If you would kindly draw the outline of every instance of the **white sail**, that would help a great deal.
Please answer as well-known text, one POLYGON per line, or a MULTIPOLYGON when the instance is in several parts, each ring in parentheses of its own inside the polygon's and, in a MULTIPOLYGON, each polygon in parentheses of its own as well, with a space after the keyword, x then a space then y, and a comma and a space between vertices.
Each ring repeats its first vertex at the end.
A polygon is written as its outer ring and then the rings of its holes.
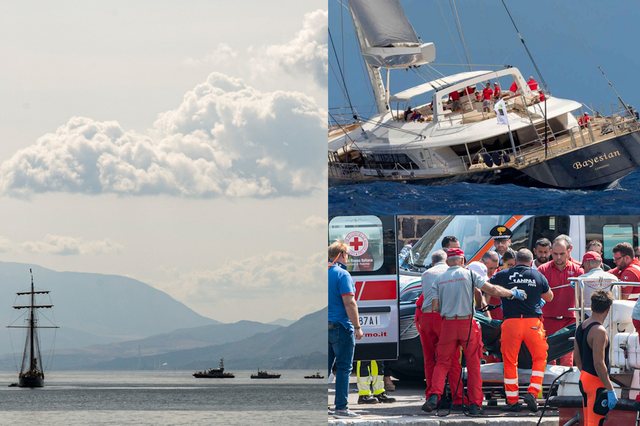
POLYGON ((350 0, 351 11, 357 30, 361 45, 363 57, 370 66, 389 68, 402 68, 419 65, 433 61, 435 57, 435 45, 431 43, 421 43, 412 26, 406 17, 398 0, 350 0))

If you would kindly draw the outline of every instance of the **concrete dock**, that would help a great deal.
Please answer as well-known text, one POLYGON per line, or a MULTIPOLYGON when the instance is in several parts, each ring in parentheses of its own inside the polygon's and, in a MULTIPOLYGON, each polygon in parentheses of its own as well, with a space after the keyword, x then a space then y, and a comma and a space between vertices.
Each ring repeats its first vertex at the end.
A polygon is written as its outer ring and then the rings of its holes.
MULTIPOLYGON (((540 416, 541 410, 534 414, 524 408, 518 413, 503 413, 499 408, 505 404, 502 400, 498 407, 487 407, 485 402, 483 417, 471 417, 459 412, 452 412, 448 414, 445 409, 427 413, 422 411, 421 407, 425 400, 423 387, 413 383, 397 383, 396 391, 387 393, 391 397, 396 398, 396 402, 383 404, 357 405, 358 396, 355 384, 355 378, 352 377, 349 396, 349 409, 361 415, 358 419, 336 419, 330 415, 328 423, 334 425, 343 425, 352 424, 362 426, 401 425, 405 426, 418 425, 445 426, 482 425, 497 425, 501 426, 516 425, 536 425, 540 416)), ((559 422, 557 411, 548 409, 539 425, 550 426, 557 426, 559 422)), ((333 408, 334 394, 333 384, 329 385, 328 405, 333 408)))

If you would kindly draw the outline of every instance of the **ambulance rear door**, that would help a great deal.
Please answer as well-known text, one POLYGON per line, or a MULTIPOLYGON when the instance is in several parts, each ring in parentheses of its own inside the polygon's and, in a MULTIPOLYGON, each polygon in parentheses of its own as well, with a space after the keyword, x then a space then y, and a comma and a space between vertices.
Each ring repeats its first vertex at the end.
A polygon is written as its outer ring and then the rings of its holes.
POLYGON ((398 284, 396 237, 396 221, 394 216, 383 216, 363 215, 361 216, 337 216, 330 219, 329 226, 329 243, 342 239, 349 247, 349 263, 347 267, 355 282, 356 291, 355 295, 359 312, 359 319, 365 337, 357 341, 354 360, 395 360, 398 356, 399 332, 398 297, 399 293, 398 284))

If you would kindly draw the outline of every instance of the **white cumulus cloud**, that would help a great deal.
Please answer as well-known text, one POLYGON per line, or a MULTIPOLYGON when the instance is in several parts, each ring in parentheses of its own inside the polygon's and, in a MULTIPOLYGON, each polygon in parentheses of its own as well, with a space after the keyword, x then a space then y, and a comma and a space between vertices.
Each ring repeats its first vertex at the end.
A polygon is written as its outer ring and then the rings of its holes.
MULTIPOLYGON (((293 75, 306 75, 312 77, 313 81, 321 87, 326 88, 327 84, 328 64, 328 12, 324 10, 318 10, 305 14, 302 27, 293 39, 286 43, 267 47, 265 57, 258 56, 254 62, 255 72, 270 73, 283 71, 293 75)), ((254 49, 255 53, 259 49, 254 49)))
POLYGON ((218 73, 211 73, 207 80, 185 94, 182 102, 176 109, 160 114, 153 128, 143 134, 124 129, 115 121, 98 121, 84 117, 73 117, 54 132, 40 137, 35 144, 19 151, 0 165, 0 192, 16 196, 28 196, 33 193, 58 192, 94 194, 147 195, 164 194, 187 197, 266 197, 307 194, 321 187, 325 181, 322 148, 325 139, 326 115, 311 98, 302 93, 282 91, 263 92, 245 84, 241 80, 218 73))

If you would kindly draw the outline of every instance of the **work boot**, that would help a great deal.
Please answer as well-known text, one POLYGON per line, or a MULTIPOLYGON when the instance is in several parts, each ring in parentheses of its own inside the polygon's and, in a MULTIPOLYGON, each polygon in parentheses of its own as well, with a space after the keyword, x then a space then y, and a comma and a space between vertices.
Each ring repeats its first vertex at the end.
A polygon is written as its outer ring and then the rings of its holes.
POLYGON ((503 411, 506 412, 519 412, 521 408, 521 404, 518 402, 517 402, 513 404, 508 404, 500 409, 503 411))
POLYGON ((396 402, 396 399, 388 396, 384 392, 375 396, 376 399, 377 398, 379 402, 384 403, 392 403, 396 402))
POLYGON ((421 409, 426 412, 431 412, 437 407, 438 403, 438 399, 437 395, 433 394, 426 400, 426 402, 422 405, 421 409))
POLYGON ((377 398, 370 395, 360 395, 358 399, 358 404, 376 404, 379 402, 377 398))
POLYGON ((384 379, 384 387, 385 391, 390 392, 395 391, 396 387, 392 380, 390 376, 384 376, 383 381, 384 379))
POLYGON ((479 405, 475 404, 471 404, 469 407, 469 415, 475 416, 476 415, 481 415, 483 414, 483 410, 479 405))
POLYGON ((538 407, 537 402, 535 396, 529 393, 526 393, 523 399, 529 410, 534 413, 538 411, 538 407))

